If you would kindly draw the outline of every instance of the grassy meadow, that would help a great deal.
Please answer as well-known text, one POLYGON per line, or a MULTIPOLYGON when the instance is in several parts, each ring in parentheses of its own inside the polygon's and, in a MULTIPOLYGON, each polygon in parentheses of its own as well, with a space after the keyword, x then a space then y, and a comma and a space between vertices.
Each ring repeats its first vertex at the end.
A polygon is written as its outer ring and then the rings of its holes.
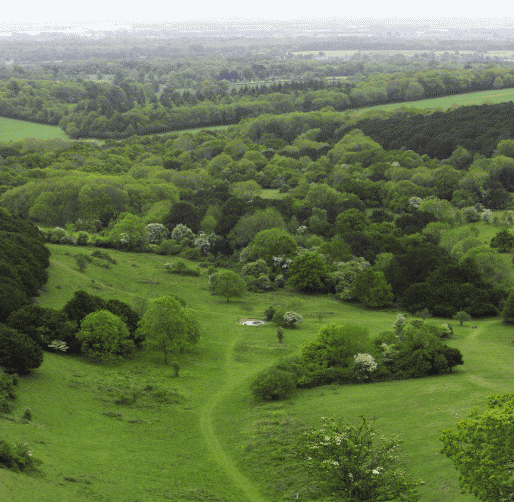
POLYGON ((514 89, 500 89, 498 90, 491 90, 469 93, 446 96, 442 97, 409 102, 395 103, 383 105, 378 105, 366 108, 356 110, 357 114, 370 109, 377 109, 392 110, 406 106, 423 109, 430 108, 441 108, 445 110, 453 106, 468 106, 486 104, 495 104, 514 100, 514 89))
POLYGON ((320 425, 320 416, 339 415, 357 423, 360 412, 376 420, 376 430, 387 435, 397 433, 404 440, 403 453, 416 477, 426 483, 420 489, 423 501, 468 502, 475 498, 460 493, 452 464, 439 453, 439 433, 484 403, 489 392, 509 392, 514 374, 512 359, 514 331, 494 319, 471 321, 460 327, 453 321, 455 336, 449 343, 462 351, 465 363, 451 374, 430 378, 352 386, 328 386, 298 391, 289 401, 259 402, 250 397, 249 386, 255 375, 280 357, 295 353, 326 324, 350 322, 366 325, 373 336, 391 328, 397 311, 370 311, 336 301, 327 296, 295 294, 287 290, 262 294, 248 293, 244 298, 229 301, 209 295, 205 268, 200 277, 183 277, 165 273, 164 265, 175 257, 107 251, 118 262, 106 269, 94 261, 81 273, 72 255, 86 250, 70 246, 51 245, 50 279, 38 302, 45 307, 61 308, 78 288, 105 298, 117 298, 136 307, 141 300, 173 293, 184 298, 201 323, 202 337, 194 352, 180 358, 181 372, 177 379, 156 352, 142 352, 123 362, 103 367, 66 354, 45 354, 44 364, 30 375, 20 379, 14 421, 0 419, 0 437, 29 443, 34 456, 42 460, 42 476, 28 476, 0 470, 0 494, 11 502, 84 501, 156 502, 161 501, 275 502, 293 500, 298 492, 302 501, 311 499, 312 486, 301 464, 292 454, 295 439, 305 427, 320 425), (305 320, 297 330, 286 330, 283 344, 277 343, 276 328, 269 324, 257 327, 239 325, 241 319, 262 318, 265 307, 276 302, 302 314, 305 320), (20 420, 25 408, 31 409, 32 421, 20 420))
POLYGON ((10 118, 0 117, 0 141, 15 141, 22 140, 26 138, 47 139, 56 139, 69 140, 69 139, 65 132, 57 126, 53 126, 45 124, 41 124, 28 121, 14 119, 10 118))

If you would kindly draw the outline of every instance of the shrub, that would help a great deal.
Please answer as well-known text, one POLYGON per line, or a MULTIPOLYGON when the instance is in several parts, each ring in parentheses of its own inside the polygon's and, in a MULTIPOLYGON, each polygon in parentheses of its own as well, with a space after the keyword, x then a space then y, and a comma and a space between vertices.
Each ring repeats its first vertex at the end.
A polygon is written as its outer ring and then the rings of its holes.
POLYGON ((296 381, 293 373, 276 368, 269 368, 259 374, 251 384, 251 392, 256 397, 265 400, 274 400, 283 399, 287 397, 293 392, 296 387, 296 381))
POLYGON ((378 366, 373 356, 367 353, 360 353, 355 355, 354 356, 354 376, 356 381, 369 381, 373 378, 373 373, 376 371, 378 366))
POLYGON ((185 262, 181 260, 171 263, 167 263, 165 266, 166 270, 170 273, 186 276, 200 276, 201 274, 200 270, 196 269, 189 268, 185 262))
POLYGON ((302 321, 302 316, 296 312, 287 312, 282 308, 278 308, 275 312, 272 318, 273 322, 279 326, 292 329, 297 327, 302 321))
POLYGON ((271 321, 276 311, 276 308, 273 306, 269 306, 264 310, 264 314, 266 321, 271 321))
POLYGON ((26 335, 4 325, 0 323, 0 366, 8 373, 28 374, 31 370, 39 367, 43 361, 43 354, 41 349, 38 344, 26 335))
POLYGON ((0 466, 18 472, 37 472, 37 466, 42 462, 32 457, 32 453, 28 448, 27 443, 22 444, 18 443, 11 445, 7 440, 0 439, 0 466))
POLYGON ((85 232, 79 232, 78 236, 77 237, 76 244, 79 246, 87 246, 89 238, 89 235, 85 232))
POLYGON ((160 244, 156 248, 156 253, 162 255, 177 255, 182 251, 183 247, 174 240, 172 239, 168 239, 166 240, 162 240, 160 244))

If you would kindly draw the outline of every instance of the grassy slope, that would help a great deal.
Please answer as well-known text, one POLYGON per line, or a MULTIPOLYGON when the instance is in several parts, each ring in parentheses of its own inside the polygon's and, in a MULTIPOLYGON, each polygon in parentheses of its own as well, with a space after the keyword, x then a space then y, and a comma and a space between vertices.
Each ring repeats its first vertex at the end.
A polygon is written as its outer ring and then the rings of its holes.
POLYGON ((325 297, 298 295, 285 291, 260 295, 253 294, 230 303, 208 294, 206 276, 185 278, 164 273, 164 264, 174 258, 108 251, 119 262, 108 270, 90 263, 84 273, 79 273, 72 255, 84 249, 53 245, 48 290, 38 299, 42 305, 60 308, 79 287, 106 298, 115 297, 134 305, 137 297, 161 296, 171 292, 182 296, 199 317, 204 333, 196 352, 181 359, 181 377, 172 379, 170 370, 162 365, 157 354, 142 354, 115 367, 96 366, 77 358, 46 353, 43 367, 21 380, 15 414, 18 418, 30 406, 34 420, 29 424, 0 420, 0 437, 28 442, 36 457, 43 460, 44 477, 28 477, 1 470, 0 493, 9 493, 11 502, 60 500, 141 501, 267 501, 290 500, 298 490, 305 494, 306 479, 283 448, 303 425, 318 425, 320 417, 335 414, 355 419, 360 412, 377 419, 376 429, 386 434, 398 432, 405 441, 404 450, 416 476, 427 481, 422 490, 424 501, 470 501, 474 498, 459 493, 456 473, 449 462, 438 454, 438 434, 484 402, 488 392, 508 392, 514 372, 511 363, 512 329, 504 327, 495 319, 476 321, 477 329, 455 327, 456 337, 450 342, 463 351, 465 364, 452 375, 426 379, 344 387, 332 386, 298 392, 292 400, 276 403, 254 403, 247 389, 254 375, 280 356, 298 351, 305 340, 314 337, 320 326, 330 322, 354 322, 367 325, 373 335, 391 327, 396 311, 369 312, 325 297), (286 331, 283 345, 276 341, 276 329, 270 325, 255 328, 238 325, 239 318, 261 317, 265 306, 277 301, 305 315, 299 330, 286 331), (153 398, 151 390, 130 407, 113 403, 116 395, 147 385, 167 390, 172 403, 164 404, 153 398), (321 323, 315 313, 325 312, 321 323))

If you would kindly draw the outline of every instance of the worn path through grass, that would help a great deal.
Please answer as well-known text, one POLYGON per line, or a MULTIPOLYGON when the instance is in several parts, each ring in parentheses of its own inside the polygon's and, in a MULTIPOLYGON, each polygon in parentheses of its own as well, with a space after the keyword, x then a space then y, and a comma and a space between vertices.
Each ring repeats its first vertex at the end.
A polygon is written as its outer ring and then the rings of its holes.
POLYGON ((202 408, 200 414, 200 426, 207 445, 218 464, 223 468, 234 484, 244 492, 246 501, 251 502, 265 502, 254 485, 239 469, 233 459, 227 452, 215 431, 214 422, 214 413, 217 408, 230 393, 248 377, 247 372, 242 371, 241 365, 234 361, 234 348, 241 339, 242 330, 240 336, 235 335, 230 343, 226 346, 224 369, 226 377, 226 382, 218 391, 211 396, 202 408))

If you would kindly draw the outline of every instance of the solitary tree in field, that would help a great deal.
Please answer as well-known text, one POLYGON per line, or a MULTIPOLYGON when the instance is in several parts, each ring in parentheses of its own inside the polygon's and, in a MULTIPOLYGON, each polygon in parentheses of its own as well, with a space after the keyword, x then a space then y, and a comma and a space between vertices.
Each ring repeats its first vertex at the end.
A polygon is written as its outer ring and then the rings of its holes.
POLYGON ((168 355, 172 354, 176 356, 181 352, 189 349, 192 345, 198 341, 199 335, 199 330, 198 325, 192 314, 186 312, 177 300, 172 297, 168 296, 151 300, 139 324, 139 330, 141 334, 145 336, 145 340, 148 345, 157 349, 163 353, 164 359, 164 364, 168 364, 168 355))
POLYGON ((233 297, 242 297, 246 291, 247 285, 244 279, 234 271, 229 270, 218 273, 215 277, 211 286, 212 294, 227 298, 227 303, 233 297))
POLYGON ((454 319, 460 322, 460 326, 462 326, 465 321, 469 321, 472 319, 471 315, 466 312, 461 310, 454 315, 453 318, 454 319))

